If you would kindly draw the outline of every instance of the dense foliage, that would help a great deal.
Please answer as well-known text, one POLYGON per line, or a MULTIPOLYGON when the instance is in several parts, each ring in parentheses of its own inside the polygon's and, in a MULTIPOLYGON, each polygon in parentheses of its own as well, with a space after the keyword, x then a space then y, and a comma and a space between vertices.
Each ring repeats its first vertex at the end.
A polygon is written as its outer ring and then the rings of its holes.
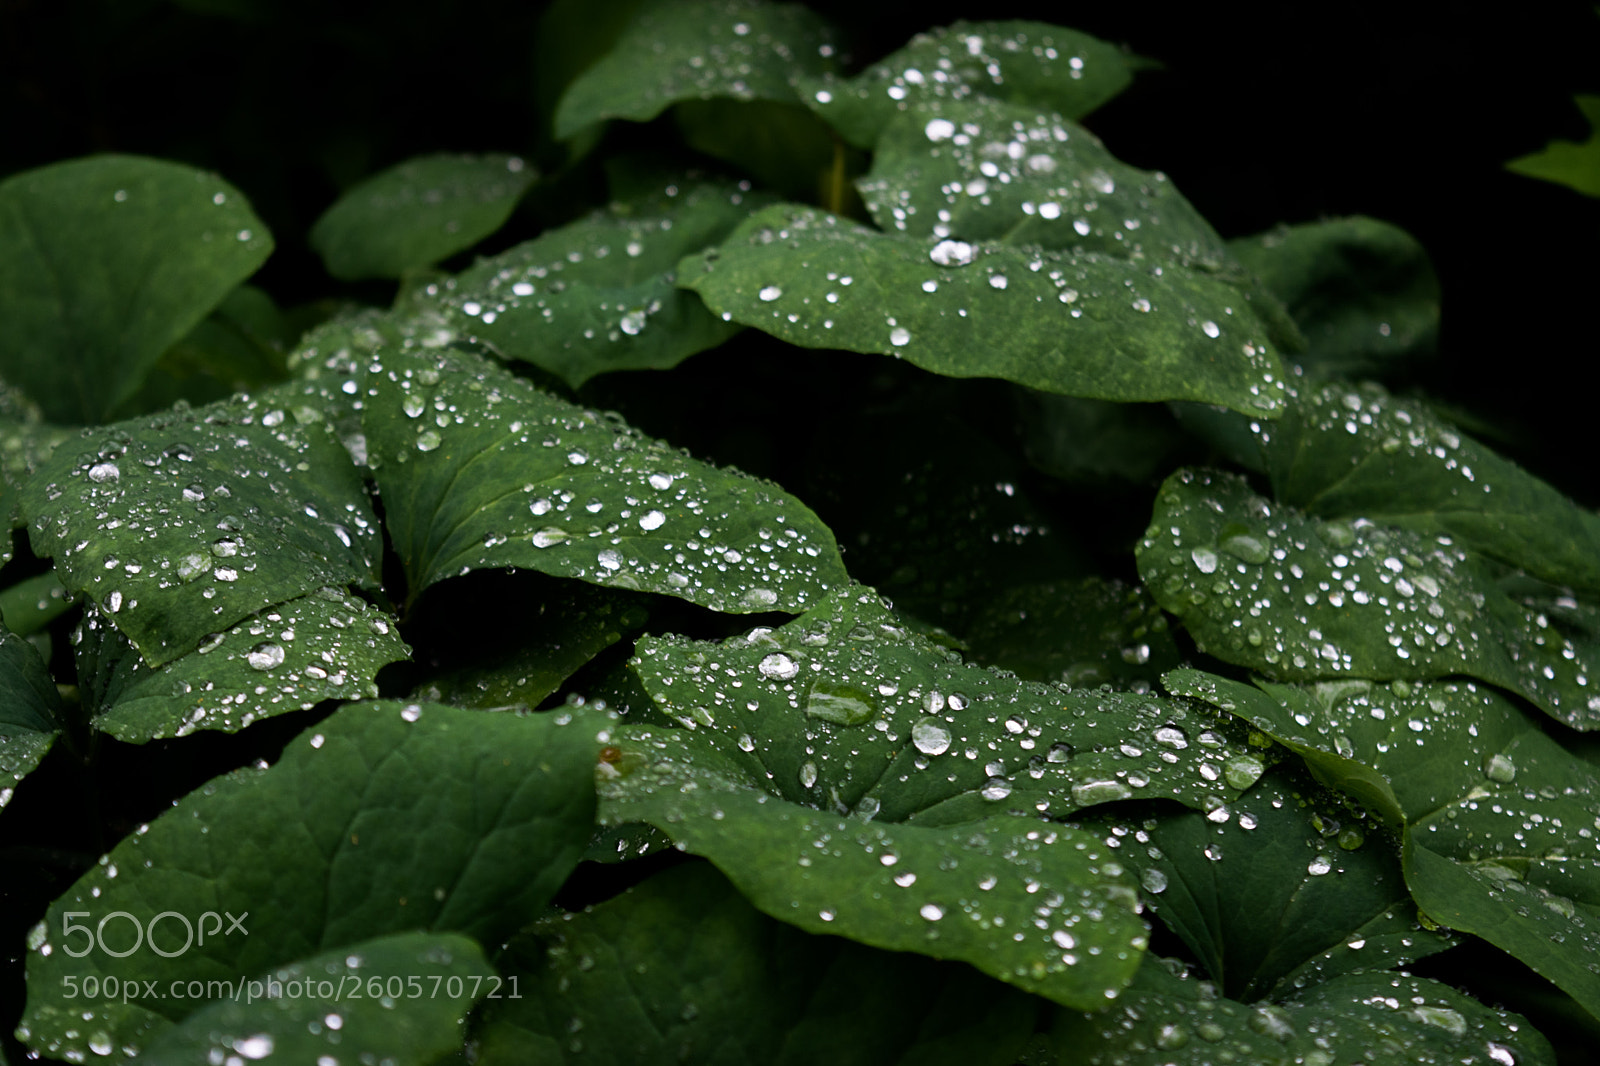
POLYGON ((0 179, 0 508, 13 528, 0 575, 0 888, 15 905, 0 1004, 17 1059, 412 1064, 479 1062, 1555 1063, 1600 1033, 1600 707, 1600 516, 1467 431, 1495 424, 1434 400, 1441 288, 1423 246, 1397 226, 1357 215, 1225 239, 1163 173, 1128 165, 1084 125, 1152 63, 1084 32, 1032 21, 956 22, 869 57, 816 8, 751 0, 662 0, 544 12, 548 130, 538 155, 426 153, 354 180, 305 233, 339 297, 292 305, 255 282, 275 239, 242 190, 204 169, 141 155, 101 152, 0 179))

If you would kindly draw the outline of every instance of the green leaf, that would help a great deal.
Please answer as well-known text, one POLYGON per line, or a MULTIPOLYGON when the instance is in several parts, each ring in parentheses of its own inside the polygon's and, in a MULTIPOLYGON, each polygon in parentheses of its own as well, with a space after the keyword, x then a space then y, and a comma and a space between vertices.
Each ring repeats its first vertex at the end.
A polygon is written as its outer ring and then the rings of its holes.
POLYGON ((42 631, 55 619, 74 606, 76 599, 65 590, 53 570, 18 582, 0 592, 0 615, 11 632, 26 637, 42 631))
POLYGON ((12 799, 15 786, 38 765, 62 731, 62 710, 60 697, 44 663, 29 642, 0 624, 0 810, 12 799))
POLYGON ((102 1032, 113 1047, 130 1057, 195 1011, 227 994, 210 985, 206 999, 166 997, 172 981, 234 982, 313 955, 404 931, 460 932, 483 943, 499 943, 539 913, 576 864, 587 842, 594 809, 592 771, 607 719, 568 711, 545 716, 494 715, 439 706, 387 702, 350 705, 294 741, 272 769, 240 771, 212 782, 118 845, 55 904, 29 937, 29 1004, 17 1035, 49 1056, 84 1055, 102 1032), (112 994, 103 1002, 68 995, 63 975, 139 982, 128 1000, 112 994), (208 912, 239 915, 245 934, 209 928, 203 951, 185 949, 186 923, 170 917, 153 922, 166 911, 197 925, 208 912), (142 926, 141 946, 129 953, 133 921, 142 926), (80 939, 98 930, 110 952, 80 939))
POLYGON ((87 432, 75 446, 57 449, 24 486, 21 499, 36 553, 54 557, 59 578, 69 591, 85 595, 107 613, 152 667, 192 652, 206 635, 228 628, 265 607, 294 599, 324 585, 374 585, 380 548, 377 522, 360 475, 315 408, 295 403, 296 392, 289 387, 189 410, 177 409, 87 432))
POLYGON ((313 225, 308 238, 332 275, 342 280, 396 278, 409 271, 428 267, 472 246, 499 229, 509 219, 515 204, 539 177, 520 157, 505 154, 457 155, 442 153, 417 157, 388 168, 347 190, 313 225))
POLYGON ((1249 1063, 1253 1066, 1306 1066, 1359 1061, 1377 1066, 1505 1066, 1554 1066, 1555 1058, 1548 1042, 1519 1015, 1491 1009, 1437 981, 1384 972, 1345 973, 1280 1002, 1247 1004, 1220 997, 1215 984, 1168 970, 1161 961, 1151 960, 1140 970, 1134 985, 1113 1008, 1095 1015, 1058 1011, 1051 1036, 1061 1066, 1206 1066, 1219 1062, 1249 1063))
POLYGON ((1077 581, 1043 582, 1014 588, 989 600, 965 634, 972 657, 984 664, 1008 669, 1027 679, 1088 686, 1137 680, 1152 680, 1178 664, 1181 657, 1164 615, 1144 588, 1091 576, 1077 581))
POLYGON ((830 69, 838 45, 832 27, 819 15, 799 4, 763 2, 759 0, 657 0, 636 15, 607 54, 570 84, 558 106, 554 120, 556 138, 565 140, 590 123, 613 117, 645 122, 678 101, 717 98, 791 101, 796 98, 792 84, 798 75, 819 75, 830 69))
POLYGON ((1577 95, 1573 100, 1591 126, 1591 136, 1582 143, 1560 140, 1552 140, 1543 151, 1520 157, 1507 163, 1507 169, 1525 176, 1558 183, 1590 197, 1600 197, 1600 95, 1577 95))
MULTIPOLYGON (((649 616, 641 596, 574 582, 560 582, 558 587, 538 600, 536 609, 523 613, 508 626, 495 626, 491 632, 475 630, 468 634, 473 645, 469 664, 453 664, 418 687, 416 698, 485 710, 519 704, 534 709, 559 688, 566 679, 601 652, 643 626, 649 616)), ((451 614, 449 623, 454 627, 458 616, 451 614)), ((506 576, 497 574, 502 588, 506 576)))
POLYGON ((1600 595, 1600 516, 1577 505, 1564 494, 1457 430, 1420 402, 1392 396, 1376 385, 1331 385, 1299 395, 1283 420, 1264 430, 1275 497, 1321 518, 1362 518, 1427 534, 1447 534, 1454 542, 1553 583, 1600 595))
POLYGON ((1141 577, 1164 609, 1180 616, 1201 649, 1279 680, 1346 678, 1423 680, 1461 673, 1512 689, 1575 729, 1600 726, 1600 701, 1587 678, 1600 675, 1600 642, 1581 632, 1569 637, 1560 619, 1517 602, 1498 586, 1483 566, 1450 538, 1375 524, 1367 519, 1322 521, 1258 497, 1244 479, 1228 474, 1183 470, 1170 477, 1160 490, 1152 523, 1137 551, 1141 577))
POLYGON ((1374 219, 1359 216, 1294 226, 1281 226, 1266 233, 1229 242, 1231 256, 1260 277, 1268 289, 1284 302, 1309 345, 1294 360, 1315 378, 1384 374, 1407 362, 1433 355, 1437 341, 1441 293, 1438 279, 1423 247, 1402 229, 1374 219))
POLYGON ((341 1056, 402 1066, 431 1066, 464 1043, 463 1016, 475 1001, 502 983, 477 943, 460 935, 404 933, 347 946, 272 970, 244 983, 244 998, 220 998, 160 1035, 139 1055, 139 1061, 200 1063, 269 1058, 304 1063, 339 1061, 341 1056))
POLYGON ((1174 466, 1173 456, 1181 446, 1181 433, 1171 414, 1158 405, 1118 403, 1018 390, 1017 405, 1028 459, 1034 466, 1058 479, 1094 485, 1119 482, 1150 483, 1174 466))
POLYGON ((726 612, 798 611, 847 578, 831 534, 803 504, 768 483, 698 462, 629 428, 620 419, 565 403, 484 359, 450 351, 424 352, 389 348, 361 368, 365 375, 363 424, 392 542, 405 568, 411 598, 432 583, 475 569, 517 567, 624 589, 663 593, 726 612))
POLYGON ((519 245, 429 289, 422 299, 440 305, 451 328, 483 341, 505 358, 526 361, 557 375, 575 388, 595 375, 613 370, 670 368, 694 353, 719 345, 741 328, 712 316, 699 299, 673 286, 679 259, 719 241, 755 209, 773 201, 770 194, 748 192, 749 184, 713 183, 686 179, 672 182, 653 195, 618 204, 519 245))
POLYGON ((635 739, 685 744, 690 758, 700 751, 740 779, 794 802, 861 817, 944 825, 977 820, 999 811, 1057 816, 1107 800, 1159 797, 1210 810, 1232 800, 1261 775, 1265 761, 1220 719, 1185 701, 1038 684, 962 662, 959 656, 906 629, 875 594, 858 586, 834 594, 807 614, 778 629, 761 627, 718 644, 671 637, 640 639, 631 665, 660 711, 681 728, 622 733, 635 739))
POLYGON ((1180 936, 1229 998, 1245 1001, 1289 996, 1308 985, 1351 971, 1392 968, 1451 947, 1451 937, 1422 928, 1403 878, 1398 854, 1377 827, 1355 811, 1277 769, 1234 803, 1208 813, 1152 809, 1145 820, 1123 814, 1092 819, 1083 827, 1102 832, 1107 844, 1121 844, 1121 857, 1140 875, 1146 898, 1164 924, 1180 936))
POLYGON ((1131 81, 1132 71, 1143 64, 1111 45, 1079 31, 1037 22, 1011 20, 973 23, 962 21, 915 36, 907 45, 848 81, 802 79, 802 98, 849 142, 862 148, 874 148, 881 131, 903 112, 920 109, 937 116, 945 106, 969 101, 976 94, 1080 119, 1123 91, 1131 81))
POLYGON ((840 938, 808 935, 759 913, 710 864, 694 863, 669 870, 588 912, 540 922, 510 948, 525 988, 521 998, 490 1002, 474 1035, 480 1066, 532 1062, 758 1062, 775 1064, 923 1064, 927 1066, 1010 1065, 1035 1025, 1036 1002, 963 966, 942 965, 917 955, 876 951, 840 938))
POLYGON ((926 240, 952 238, 967 242, 989 241, 1054 250, 1078 249, 1138 260, 1149 256, 1222 274, 1229 264, 1226 245, 1163 173, 1138 170, 1115 159, 1092 133, 1055 114, 1041 114, 1031 107, 975 96, 933 107, 912 107, 887 124, 876 142, 871 172, 857 183, 874 220, 884 230, 926 240))
POLYGON ((194 651, 156 668, 146 664, 109 617, 97 608, 88 610, 77 647, 78 676, 97 729, 130 743, 185 735, 202 729, 235 732, 261 719, 312 707, 323 700, 372 698, 379 694, 373 679, 383 665, 408 657, 408 648, 398 635, 395 620, 339 588, 327 587, 267 609, 209 637, 194 651))
POLYGON ((1275 415, 1282 404, 1279 363, 1239 290, 1217 276, 1172 265, 1157 274, 1144 264, 1098 252, 1056 251, 949 240, 923 241, 891 236, 797 205, 773 205, 741 225, 718 247, 679 266, 679 284, 699 292, 711 310, 800 346, 891 354, 932 372, 954 377, 996 377, 1055 393, 1121 401, 1189 399, 1220 403, 1259 417, 1275 415))
POLYGON ((0 183, 0 291, 6 294, 6 313, 0 317, 0 375, 24 389, 54 422, 97 423, 136 391, 161 354, 199 322, 233 287, 256 271, 273 249, 271 237, 240 192, 213 175, 176 164, 137 156, 103 155, 60 163, 18 174, 0 183))
POLYGON ((695 150, 735 166, 767 187, 789 198, 805 201, 818 199, 833 176, 837 140, 832 131, 818 117, 798 103, 769 101, 749 102, 726 98, 680 101, 672 111, 685 143, 695 150))
POLYGON ((1169 676, 1169 688, 1204 699, 1241 716, 1300 752, 1318 774, 1404 826, 1404 874, 1416 903, 1435 920, 1490 941, 1553 981, 1594 1015, 1600 1016, 1600 977, 1592 967, 1600 947, 1600 852, 1592 832, 1600 816, 1600 769, 1568 752, 1504 696, 1469 683, 1394 684, 1387 686, 1356 682, 1301 688, 1263 683, 1258 688, 1186 670, 1169 676))
POLYGON ((1029 818, 1001 815, 953 826, 891 825, 841 817, 783 801, 752 788, 730 788, 714 776, 671 764, 634 772, 652 778, 647 787, 605 792, 605 818, 613 823, 647 820, 670 833, 679 848, 710 858, 757 909, 810 932, 841 935, 872 946, 964 962, 1027 991, 1085 1009, 1101 1005, 1129 981, 1146 944, 1146 932, 1121 866, 1090 835, 1029 818))

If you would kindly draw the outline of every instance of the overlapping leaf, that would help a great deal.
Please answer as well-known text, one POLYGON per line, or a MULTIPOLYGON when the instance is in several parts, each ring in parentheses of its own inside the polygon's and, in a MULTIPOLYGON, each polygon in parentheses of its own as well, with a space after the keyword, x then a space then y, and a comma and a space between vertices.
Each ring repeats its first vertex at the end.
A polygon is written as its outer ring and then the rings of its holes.
POLYGON ((681 258, 719 241, 754 210, 773 201, 770 194, 750 192, 748 184, 675 180, 653 195, 615 205, 480 262, 460 275, 429 287, 423 299, 441 306, 451 327, 484 341, 503 357, 532 363, 577 387, 594 375, 615 369, 669 368, 690 355, 718 345, 742 328, 711 315, 697 297, 674 287, 674 272, 681 258))
POLYGON ((1600 645, 1581 632, 1570 638, 1558 619, 1519 603, 1503 591, 1476 558, 1448 537, 1379 525, 1363 518, 1322 521, 1258 497, 1244 479, 1232 475, 1184 470, 1170 477, 1160 491, 1151 525, 1137 552, 1141 576, 1163 607, 1177 615, 1206 651, 1283 681, 1341 677, 1418 680, 1465 673, 1519 692, 1556 718, 1580 729, 1600 725, 1600 701, 1589 678, 1600 676, 1600 645))
POLYGON ((333 276, 347 281, 374 277, 391 278, 432 265, 470 247, 502 227, 518 201, 537 178, 537 172, 518 157, 499 153, 480 156, 438 154, 411 159, 382 171, 345 192, 314 224, 308 238, 333 276))
POLYGON ((86 691, 97 729, 134 744, 208 729, 234 732, 264 718, 311 707, 324 700, 372 698, 379 694, 374 678, 381 666, 409 655, 392 618, 339 588, 327 587, 256 613, 227 630, 209 636, 196 650, 158 667, 149 667, 101 609, 90 607, 83 624, 77 650, 79 685, 86 691))
POLYGON ((106 612, 151 666, 159 666, 193 650, 206 635, 227 628, 267 606, 291 600, 324 585, 375 585, 379 543, 376 519, 360 476, 316 409, 294 404, 295 393, 287 388, 189 410, 178 409, 84 433, 84 438, 57 449, 22 487, 22 505, 37 553, 54 557, 58 575, 70 592, 84 594, 106 612))
POLYGON ((1260 235, 1228 242, 1230 255, 1260 277, 1268 289, 1284 302, 1307 342, 1307 350, 1295 356, 1295 361, 1314 377, 1357 376, 1390 372, 1402 363, 1432 354, 1437 341, 1440 295, 1439 281, 1422 246, 1404 230, 1379 220, 1359 216, 1275 229, 1260 235))
POLYGON ((20 636, 29 636, 40 631, 75 604, 75 598, 65 590, 53 570, 20 581, 0 592, 0 614, 10 631, 20 636))
POLYGON ((481 358, 457 352, 389 348, 363 367, 365 443, 384 504, 389 536, 405 568, 412 597, 434 582, 474 569, 518 567, 625 589, 659 592, 725 611, 801 610, 847 578, 831 534, 806 507, 774 485, 694 460, 627 427, 620 419, 568 404, 481 358))
POLYGON ((1277 769, 1233 804, 1207 813, 1154 809, 1146 819, 1114 815, 1088 819, 1084 828, 1099 829, 1137 873, 1157 916, 1186 942, 1227 997, 1245 1001, 1287 997, 1310 985, 1351 971, 1392 968, 1450 947, 1450 937, 1422 928, 1404 882, 1399 857, 1376 825, 1313 786, 1277 769))
POLYGON ((1358 1061, 1376 1066, 1553 1066, 1555 1058, 1548 1042, 1519 1015, 1491 1009, 1441 983, 1403 974, 1368 972, 1343 974, 1277 1003, 1247 1004, 1220 997, 1216 985, 1150 960, 1117 1005, 1096 1015, 1058 1012, 1051 1039, 1061 1066, 1203 1066, 1218 1062, 1250 1063, 1254 1066, 1284 1066, 1358 1061))
POLYGON ((1169 675, 1169 688, 1228 708, 1302 753, 1318 774, 1405 829, 1404 868, 1408 887, 1422 909, 1445 925, 1481 936, 1552 980, 1593 1014, 1600 1015, 1600 979, 1592 962, 1600 950, 1600 848, 1593 833, 1600 816, 1600 770, 1566 751, 1501 694, 1469 683, 1393 684, 1346 682, 1304 688, 1263 683, 1258 688, 1186 670, 1169 675))
POLYGON ((800 346, 893 354, 929 371, 955 377, 997 377, 1050 392, 1123 401, 1182 399, 1219 403, 1256 416, 1275 416, 1282 404, 1282 375, 1265 327, 1249 310, 1242 292, 1220 276, 1076 249, 1059 251, 948 239, 932 242, 887 235, 811 209, 775 204, 744 223, 717 248, 679 267, 679 284, 699 292, 711 310, 800 346))
POLYGON ((511 946, 508 962, 520 978, 521 998, 488 1003, 474 1037, 481 1066, 529 1061, 584 1062, 724 1061, 728 1062, 868 1064, 901 1063, 1009 1066, 1034 1027, 1035 1002, 962 966, 940 965, 918 955, 875 951, 839 938, 808 935, 759 913, 709 864, 695 863, 668 871, 589 911, 539 923, 511 946))
POLYGON ((256 270, 272 251, 272 238, 240 192, 216 176, 178 164, 137 156, 99 155, 30 170, 0 182, 0 292, 6 293, 6 313, 0 317, 0 376, 24 389, 53 422, 82 424, 102 421, 135 392, 162 352, 196 325, 227 293, 256 270))
POLYGON ((1376 385, 1352 386, 1334 384, 1299 395, 1283 419, 1265 431, 1269 472, 1276 498, 1322 518, 1361 518, 1431 534, 1447 534, 1457 543, 1553 583, 1600 595, 1600 516, 1582 508, 1554 488, 1460 432, 1423 403, 1390 395, 1376 385))
POLYGON ((0 622, 0 808, 4 808, 14 794, 14 786, 30 773, 51 748, 63 728, 61 701, 52 679, 36 651, 24 638, 13 633, 0 622))
POLYGON ((593 768, 608 719, 572 711, 546 716, 491 715, 441 706, 391 702, 351 705, 295 741, 271 770, 240 772, 212 782, 115 848, 56 903, 29 938, 29 1004, 18 1037, 48 1055, 84 1056, 104 1045, 129 1058, 207 1002, 161 996, 173 981, 232 982, 327 951, 404 931, 461 932, 483 943, 498 943, 538 914, 580 859, 594 816, 593 768), (61 975, 101 978, 102 1001, 70 996, 61 975), (205 913, 241 915, 246 934, 212 930, 205 913), (186 948, 187 925, 161 913, 173 912, 211 933, 203 947, 186 948), (67 930, 67 911, 99 930, 105 946, 67 930), (133 936, 128 918, 106 919, 123 911, 140 925, 143 950, 125 951, 133 936), (137 993, 125 1001, 112 990, 132 981, 137 993), (144 981, 156 981, 157 998, 147 998, 144 981))
POLYGON ((938 116, 944 107, 969 101, 977 94, 1078 120, 1124 90, 1139 62, 1111 45, 1079 31, 1037 22, 1011 20, 971 23, 962 21, 915 36, 907 45, 850 80, 803 78, 802 98, 849 142, 865 149, 874 147, 882 130, 904 112, 917 109, 938 116))
POLYGON ((832 28, 821 16, 799 4, 741 0, 659 0, 644 7, 624 29, 610 51, 571 84, 559 103, 554 120, 556 137, 566 139, 591 123, 614 117, 645 122, 679 101, 725 97, 741 100, 794 100, 793 82, 799 75, 819 75, 830 69, 839 43, 832 28))
POLYGON ((243 981, 243 998, 221 998, 159 1035, 140 1056, 140 1061, 171 1062, 242 1061, 272 1057, 303 1063, 325 1063, 346 1057, 401 1066, 432 1066, 464 1044, 463 1017, 475 1001, 503 983, 483 956, 482 948, 469 938, 452 934, 403 933, 338 948, 243 981))

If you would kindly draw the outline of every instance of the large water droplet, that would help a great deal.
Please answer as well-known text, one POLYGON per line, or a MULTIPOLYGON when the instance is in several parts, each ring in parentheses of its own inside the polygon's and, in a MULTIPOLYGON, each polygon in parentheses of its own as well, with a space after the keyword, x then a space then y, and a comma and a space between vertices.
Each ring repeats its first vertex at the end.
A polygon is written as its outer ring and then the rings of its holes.
POLYGON ((951 743, 950 731, 933 718, 924 718, 914 724, 911 731, 912 740, 916 748, 921 752, 928 755, 939 755, 948 750, 951 743))
POLYGON ((88 475, 91 481, 102 483, 118 479, 121 471, 115 462, 106 461, 95 464, 89 468, 88 475))
POLYGON ((779 299, 782 295, 782 289, 776 285, 769 285, 759 290, 758 296, 762 301, 769 302, 779 299))
POLYGON ((282 664, 285 660, 285 651, 279 644, 268 642, 264 642, 256 646, 247 654, 246 658, 249 665, 256 670, 267 671, 274 669, 282 664))
POLYGON ((763 658, 758 666, 760 673, 767 678, 778 680, 786 680, 791 679, 799 673, 799 665, 789 656, 781 652, 770 654, 763 658))
POLYGON ((419 434, 416 443, 417 450, 424 452, 430 452, 438 448, 442 442, 442 437, 437 431, 429 429, 419 434))
POLYGON ((964 241, 944 240, 936 244, 929 253, 929 257, 933 262, 942 266, 962 266, 971 263, 976 257, 976 251, 972 245, 964 241))
POLYGON ((876 703, 865 689, 835 681, 821 679, 815 684, 808 695, 805 713, 810 716, 842 726, 856 726, 869 721, 877 715, 876 703))

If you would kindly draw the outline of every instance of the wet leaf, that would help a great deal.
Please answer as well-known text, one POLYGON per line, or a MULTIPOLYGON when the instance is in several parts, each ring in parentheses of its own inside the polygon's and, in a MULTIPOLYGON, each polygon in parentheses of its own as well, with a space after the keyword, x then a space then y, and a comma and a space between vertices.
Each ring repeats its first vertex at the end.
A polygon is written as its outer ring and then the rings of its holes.
POLYGON ((1358 518, 1323 521, 1258 497, 1244 479, 1232 475, 1184 470, 1170 477, 1160 491, 1152 523, 1137 552, 1141 576, 1162 607, 1179 616, 1203 650, 1281 681, 1348 678, 1421 680, 1461 673, 1509 688, 1575 729, 1600 726, 1600 704, 1587 679, 1600 671, 1600 644, 1581 632, 1569 638, 1560 620, 1518 602, 1501 589, 1480 561, 1448 536, 1423 534, 1358 518))
POLYGON ((1216 985, 1186 974, 1176 974, 1156 960, 1149 960, 1119 1003, 1101 1014, 1058 1012, 1051 1036, 1062 1066, 1201 1066, 1217 1062, 1251 1063, 1255 1066, 1288 1066, 1359 1061, 1377 1066, 1554 1066, 1555 1058, 1548 1042, 1519 1015, 1489 1008, 1439 982, 1402 974, 1371 972, 1343 974, 1279 1002, 1243 1003, 1220 997, 1216 985))
POLYGON ((933 107, 911 107, 888 123, 877 140, 871 171, 857 183, 874 220, 882 230, 927 240, 989 241, 1052 250, 1076 249, 1135 259, 1151 256, 1163 261, 1239 276, 1220 237, 1162 173, 1138 170, 1117 160, 1091 132, 1055 114, 975 95, 933 107))
POLYGON ((1427 534, 1447 534, 1454 542, 1553 583, 1600 595, 1600 515, 1584 509, 1556 489, 1456 429, 1421 402, 1392 396, 1376 385, 1332 385, 1303 392, 1290 407, 1286 417, 1264 431, 1274 493, 1277 498, 1322 518, 1362 518, 1427 534))
POLYGON ((1259 688, 1190 671, 1169 675, 1168 688, 1209 701, 1244 718, 1305 755, 1315 772, 1405 828, 1404 866, 1407 883, 1419 906, 1435 920, 1486 939, 1549 978, 1593 1014, 1600 1015, 1600 979, 1592 961, 1600 954, 1600 851, 1593 831, 1600 817, 1600 769, 1568 752, 1509 700, 1488 688, 1461 682, 1380 685, 1358 682, 1299 687, 1261 683, 1259 688))
POLYGON ((213 984, 206 999, 162 997, 172 980, 231 982, 337 948, 404 931, 459 932, 484 943, 498 943, 537 915, 577 863, 587 840, 594 810, 592 771, 608 719, 569 711, 545 716, 491 715, 441 706, 383 702, 348 706, 293 742, 272 769, 239 771, 206 785, 118 846, 53 905, 29 939, 29 1003, 18 1036, 49 1056, 86 1055, 99 1031, 123 1057, 131 1057, 197 1010, 224 996, 213 984), (140 982, 127 1002, 109 992, 102 1002, 67 995, 63 974, 140 982), (185 923, 159 914, 171 911, 199 925, 206 913, 239 915, 246 935, 205 918, 205 950, 185 950, 185 923), (118 957, 81 939, 98 928, 106 946, 120 953, 133 941, 132 922, 140 923, 143 947, 118 957), (156 981, 157 997, 146 996, 144 981, 156 981))
POLYGON ((1440 285, 1426 252, 1414 238, 1397 227, 1374 219, 1359 216, 1294 226, 1281 226, 1267 233, 1228 242, 1230 255, 1260 277, 1268 289, 1284 302, 1309 346, 1293 358, 1312 378, 1355 377, 1390 373, 1406 363, 1434 354, 1439 326, 1440 285))
POLYGON ((374 585, 379 546, 377 525, 365 487, 345 451, 328 430, 321 411, 295 403, 295 392, 287 388, 189 410, 176 409, 92 431, 53 452, 23 488, 22 503, 37 554, 53 556, 62 585, 101 606, 152 667, 191 652, 206 637, 268 606, 298 597, 324 585, 374 585))
POLYGON ((42 631, 55 619, 75 605, 76 599, 64 589, 53 570, 20 581, 0 592, 0 615, 11 632, 24 637, 42 631))
POLYGON ((464 1043, 463 1017, 475 1001, 502 984, 479 945, 467 937, 418 932, 383 937, 340 948, 267 971, 244 982, 245 997, 219 999, 163 1033, 141 1054, 140 1061, 191 1062, 268 1059, 309 1063, 350 1057, 401 1066, 431 1066, 464 1043))
POLYGON ((981 663, 1013 671, 1023 678, 1085 687, 1140 680, 1152 681, 1177 665, 1181 658, 1166 618, 1145 589, 1113 580, 1092 577, 1079 580, 1032 584, 1012 589, 989 600, 965 634, 972 657, 981 663))
POLYGON ((564 140, 592 122, 614 117, 645 122, 679 101, 718 98, 791 101, 797 97, 791 84, 798 75, 819 75, 830 69, 838 44, 834 31, 822 17, 799 4, 763 2, 759 0, 657 0, 637 13, 608 53, 573 81, 560 101, 554 119, 556 136, 564 140))
POLYGON ((509 950, 524 989, 521 999, 488 1003, 476 1032, 479 1063, 700 1061, 864 1064, 904 1063, 1009 1066, 1034 1025, 1036 1002, 963 966, 936 963, 918 955, 876 951, 840 938, 812 936, 762 915, 707 863, 694 863, 670 870, 589 911, 537 924, 509 950))
POLYGON ((213 175, 178 164, 137 156, 100 155, 59 163, 14 175, 0 184, 0 291, 7 294, 6 314, 0 317, 0 375, 25 390, 53 422, 90 424, 102 420, 137 389, 162 353, 198 323, 227 293, 256 270, 272 251, 272 237, 237 189, 213 175))
POLYGON ((741 225, 719 247, 679 265, 679 284, 697 291, 713 311, 802 347, 833 348, 898 356, 929 371, 954 377, 996 377, 1055 393, 1121 401, 1183 399, 1220 403, 1260 417, 1275 416, 1283 401, 1279 362, 1240 291, 1217 276, 1172 265, 1160 268, 1103 253, 1074 250, 1047 252, 995 243, 919 240, 888 235, 796 205, 773 205, 741 225))
POLYGON ((437 154, 413 158, 376 174, 348 190, 313 224, 308 238, 332 275, 342 280, 396 277, 432 265, 474 245, 506 223, 519 199, 539 177, 520 157, 503 154, 473 155, 437 154))
POLYGON ((1374 821, 1281 770, 1273 770, 1233 804, 1205 813, 1152 808, 1145 819, 1115 814, 1092 818, 1083 825, 1120 847, 1119 856, 1139 874, 1149 904, 1164 924, 1180 935, 1227 997, 1247 1002, 1295 995, 1308 986, 1351 971, 1394 968, 1452 946, 1451 937, 1422 928, 1401 873, 1399 854, 1374 821))
POLYGON ((63 728, 62 704, 54 683, 39 655, 26 639, 13 633, 0 621, 0 810, 11 800, 16 785, 33 770, 49 751, 63 728))
POLYGON ((392 543, 406 570, 412 598, 430 584, 477 568, 519 567, 623 589, 660 592, 734 614, 773 610, 798 611, 846 579, 832 535, 805 506, 769 483, 700 463, 627 427, 619 418, 568 404, 483 359, 461 353, 405 351, 390 347, 365 367, 363 424, 392 543))
POLYGON ((312 707, 325 700, 372 698, 379 694, 373 679, 382 666, 409 656, 393 618, 340 589, 327 587, 252 615, 225 631, 208 636, 195 651, 155 668, 149 667, 101 609, 91 607, 83 623, 77 650, 78 677, 96 728, 126 742, 138 743, 205 730, 238 731, 261 719, 312 707))
POLYGON ((961 21, 916 36, 905 46, 850 80, 803 78, 802 98, 849 142, 865 149, 874 147, 882 130, 906 111, 921 110, 935 117, 946 107, 970 101, 975 94, 1080 119, 1124 90, 1141 63, 1113 46, 1079 31, 1037 22, 1010 20, 969 23, 961 21))
POLYGON ((1172 798, 1195 808, 1210 808, 1232 800, 1261 774, 1264 763, 1222 719, 1187 701, 1039 684, 962 662, 959 656, 908 630, 875 594, 858 586, 834 594, 807 614, 779 629, 759 628, 720 643, 649 637, 639 640, 632 667, 660 711, 681 728, 627 733, 641 741, 676 734, 690 754, 705 751, 737 768, 737 778, 800 804, 884 821, 952 825, 1002 812, 1059 816, 1097 803, 1130 798, 1172 798))
POLYGON ((1525 176, 1558 183, 1590 197, 1600 197, 1600 95, 1577 95, 1573 100, 1591 126, 1590 136, 1584 143, 1554 139, 1541 151, 1517 158, 1505 164, 1507 169, 1525 176))
POLYGON ((617 370, 672 367, 696 352, 717 346, 742 328, 712 316, 697 297, 673 286, 679 259, 719 241, 756 208, 773 202, 770 194, 749 192, 749 183, 715 183, 682 179, 645 198, 617 204, 480 262, 461 274, 427 289, 423 302, 441 306, 451 329, 483 340, 504 358, 528 362, 554 373, 575 388, 596 374, 617 370))

